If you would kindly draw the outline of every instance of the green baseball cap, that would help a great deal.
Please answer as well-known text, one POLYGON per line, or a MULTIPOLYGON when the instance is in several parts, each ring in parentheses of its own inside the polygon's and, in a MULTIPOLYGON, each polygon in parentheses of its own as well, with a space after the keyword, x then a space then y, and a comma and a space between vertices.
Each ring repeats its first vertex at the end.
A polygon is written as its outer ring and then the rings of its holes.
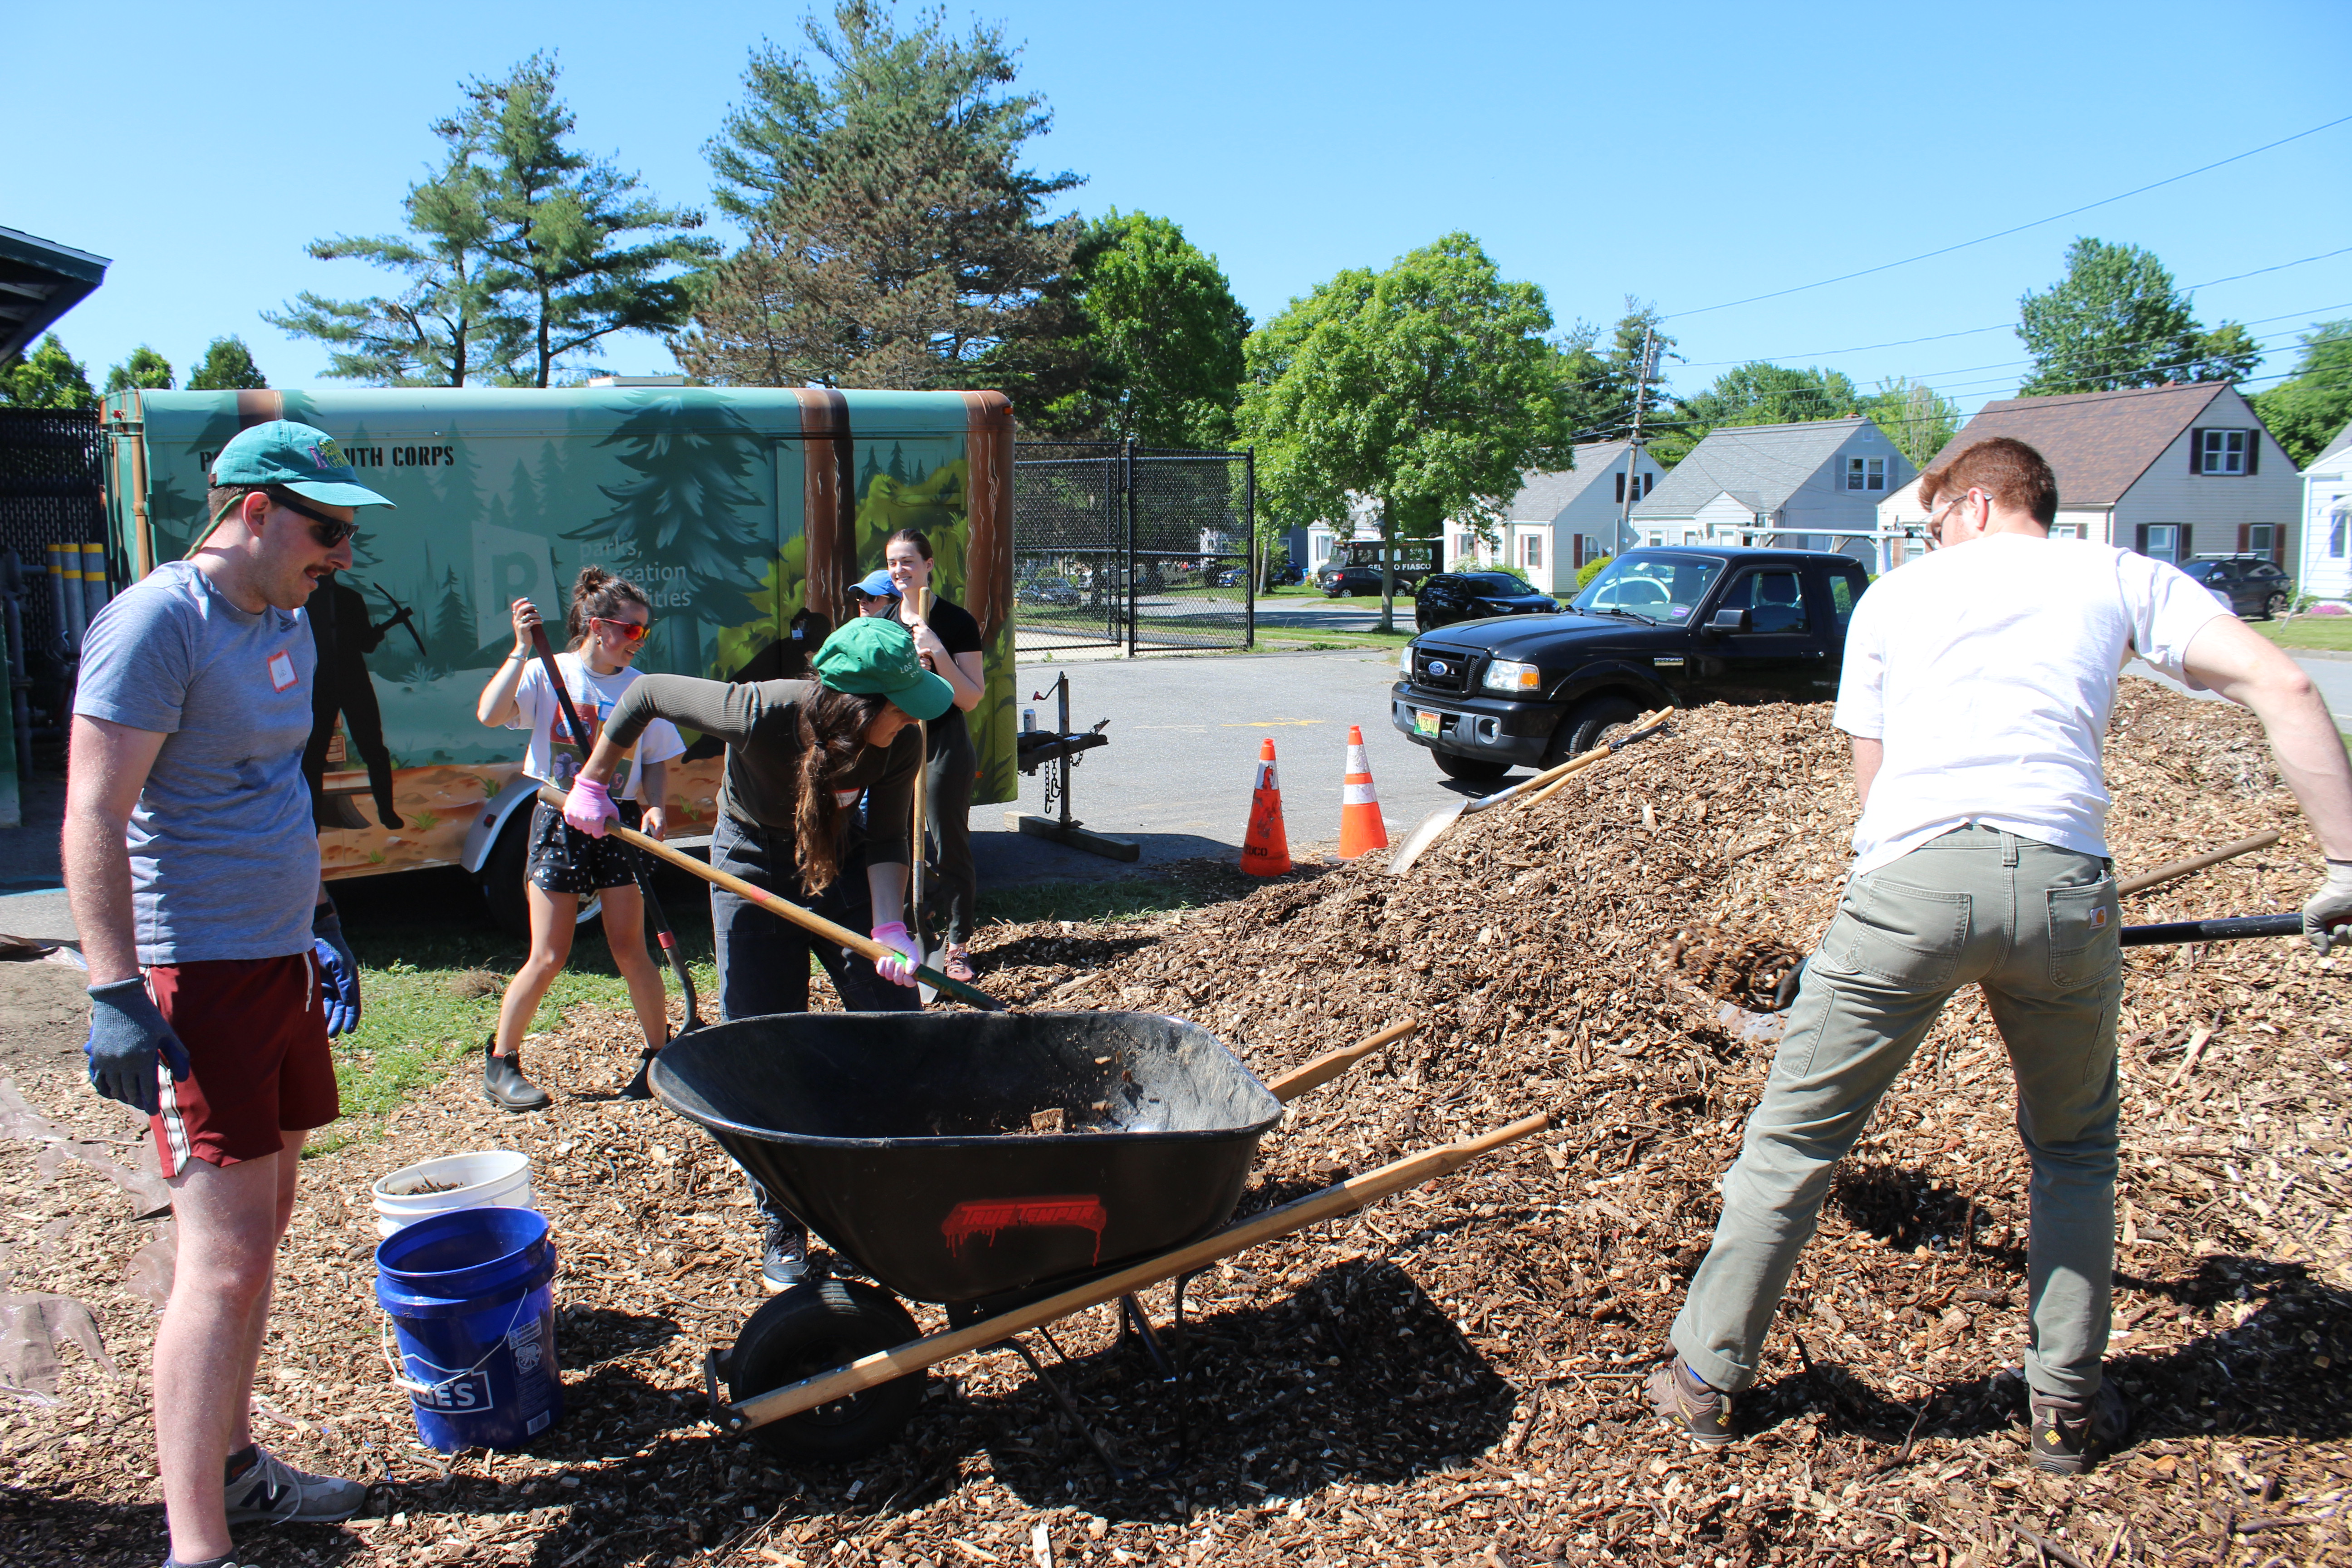
POLYGON ((825 686, 847 693, 883 695, 915 719, 927 721, 939 718, 953 705, 954 689, 942 678, 923 668, 910 631, 894 617, 870 616, 849 621, 829 637, 810 661, 825 686))
POLYGON ((213 465, 210 482, 213 487, 280 485, 310 500, 346 507, 394 506, 392 501, 358 483, 337 442, 322 429, 283 419, 266 422, 241 431, 220 450, 213 465))

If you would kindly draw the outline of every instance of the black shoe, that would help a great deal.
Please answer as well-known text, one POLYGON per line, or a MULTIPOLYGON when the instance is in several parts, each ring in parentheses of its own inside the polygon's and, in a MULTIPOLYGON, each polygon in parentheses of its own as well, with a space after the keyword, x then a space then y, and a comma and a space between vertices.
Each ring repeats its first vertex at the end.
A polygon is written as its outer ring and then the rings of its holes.
MULTIPOLYGON (((641 1049, 640 1063, 635 1074, 626 1085, 618 1091, 621 1099, 635 1100, 646 1100, 654 1098, 649 1084, 649 1069, 651 1062, 664 1047, 641 1049)), ((676 1039, 674 1033, 669 1039, 676 1039)))
POLYGON ((546 1109, 551 1102, 551 1097, 521 1074, 520 1048, 511 1056, 501 1057, 496 1053, 494 1037, 485 1045, 483 1068, 485 1097, 493 1104, 510 1111, 524 1112, 546 1109))
POLYGON ((2094 1454, 2111 1454, 2129 1437, 2133 1414, 2111 1382, 2103 1382, 2098 1391, 2087 1400, 2069 1400, 2034 1391, 2029 1397, 2032 1460, 2036 1468, 2051 1473, 2078 1475, 2090 1469, 2094 1454))
POLYGON ((780 1219, 770 1219, 764 1243, 761 1281, 768 1292, 780 1292, 806 1281, 810 1275, 806 1229, 794 1222, 780 1219))

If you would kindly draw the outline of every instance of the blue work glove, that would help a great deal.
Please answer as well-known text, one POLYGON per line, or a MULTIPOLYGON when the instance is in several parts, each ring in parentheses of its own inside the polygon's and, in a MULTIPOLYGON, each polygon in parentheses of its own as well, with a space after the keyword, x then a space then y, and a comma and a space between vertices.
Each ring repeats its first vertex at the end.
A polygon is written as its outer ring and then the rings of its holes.
POLYGON ((313 921, 314 952, 320 970, 321 998, 329 1037, 355 1032, 360 1024, 362 1010, 359 965, 342 932, 338 915, 331 904, 321 906, 313 921))
POLYGON ((883 978, 899 985, 911 987, 916 984, 915 967, 920 961, 920 952, 907 926, 900 921, 875 926, 871 932, 872 939, 892 949, 897 956, 874 959, 874 964, 877 973, 883 978))
POLYGON ((191 1068, 186 1051, 155 1005, 142 977, 134 977, 88 989, 91 1005, 90 1033, 85 1046, 89 1082, 101 1094, 152 1116, 157 1112, 159 1101, 158 1060, 168 1065, 174 1081, 185 1080, 191 1068))

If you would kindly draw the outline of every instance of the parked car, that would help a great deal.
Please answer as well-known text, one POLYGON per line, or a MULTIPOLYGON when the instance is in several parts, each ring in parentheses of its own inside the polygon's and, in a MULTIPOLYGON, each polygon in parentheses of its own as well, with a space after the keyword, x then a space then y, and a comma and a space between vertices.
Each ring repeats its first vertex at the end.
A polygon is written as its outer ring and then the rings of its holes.
POLYGON ((1463 621, 1505 616, 1559 613, 1559 602, 1509 574, 1495 572, 1439 573, 1424 580, 1415 592, 1415 626, 1422 632, 1463 621))
POLYGON ((1648 709, 1720 702, 1820 701, 1836 693, 1847 621, 1869 582, 1862 563, 1842 554, 1786 549, 1638 549, 1615 559, 1561 615, 1466 621, 1422 634, 1403 648, 1392 693, 1392 724, 1452 777, 1478 784, 1500 779, 1512 766, 1547 766, 1590 749, 1610 730, 1648 709))
POLYGON ((1053 606, 1074 606, 1082 603, 1082 596, 1078 590, 1064 578, 1054 576, 1029 578, 1016 586, 1015 598, 1021 602, 1053 606))
MULTIPOLYGON (((1327 597, 1353 596, 1378 596, 1381 591, 1381 572, 1378 565, 1326 566, 1317 574, 1317 583, 1327 597)), ((1421 574, 1408 568, 1400 567, 1394 570, 1394 581, 1397 591, 1403 594, 1412 593, 1421 574)))
POLYGON ((2208 588, 2223 606, 2242 617, 2270 619, 2284 612, 2292 601, 2294 585, 2291 577, 2266 557, 2248 554, 2195 558, 2182 567, 2184 573, 2208 588))
POLYGON ((1269 585, 1275 587, 1300 584, 1306 581, 1305 568, 1296 564, 1289 564, 1272 573, 1269 578, 1269 585))

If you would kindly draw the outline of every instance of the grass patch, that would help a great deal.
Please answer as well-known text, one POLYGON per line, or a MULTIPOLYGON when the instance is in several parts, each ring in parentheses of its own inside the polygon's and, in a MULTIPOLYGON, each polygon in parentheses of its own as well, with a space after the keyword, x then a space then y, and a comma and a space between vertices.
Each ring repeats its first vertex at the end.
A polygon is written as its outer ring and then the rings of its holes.
POLYGON ((2252 622, 2252 628, 2283 647, 2343 651, 2352 651, 2352 616, 2302 616, 2292 619, 2252 622))
POLYGON ((1391 632, 1332 630, 1300 631, 1295 628, 1259 628, 1255 651, 1284 652, 1368 648, 1392 651, 1402 647, 1418 634, 1407 624, 1391 632))

